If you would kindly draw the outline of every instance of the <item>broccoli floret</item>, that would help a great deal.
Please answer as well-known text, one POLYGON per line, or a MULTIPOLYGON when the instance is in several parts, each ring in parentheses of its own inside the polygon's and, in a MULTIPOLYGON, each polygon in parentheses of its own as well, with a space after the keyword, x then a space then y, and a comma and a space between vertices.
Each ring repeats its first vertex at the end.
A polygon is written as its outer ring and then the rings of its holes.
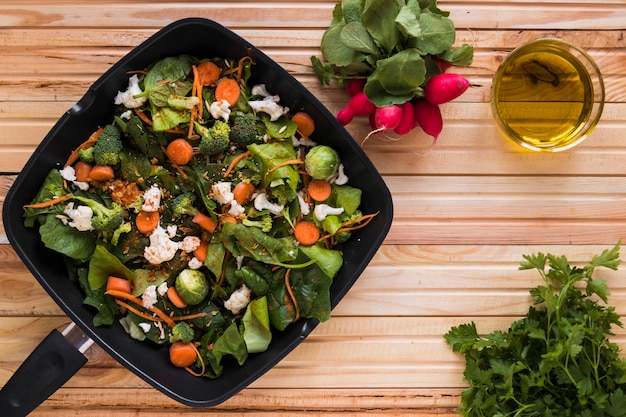
POLYGON ((92 218, 92 227, 96 230, 113 232, 120 226, 121 226, 124 220, 124 209, 120 204, 113 202, 110 208, 95 200, 86 197, 76 196, 71 196, 72 199, 79 201, 92 209, 94 215, 92 218))
POLYGON ((229 137, 230 133, 230 127, 225 121, 217 120, 212 127, 208 128, 196 122, 194 124, 195 130, 201 137, 199 148, 200 153, 207 155, 213 155, 221 153, 227 150, 230 145, 230 141, 229 137))
POLYGON ((97 140, 93 147, 93 152, 94 162, 99 165, 115 165, 120 162, 120 158, 119 154, 122 150, 122 145, 121 134, 118 128, 114 124, 110 124, 103 127, 103 132, 99 135, 97 140))
POLYGON ((125 223, 124 223, 115 230, 111 238, 111 244, 115 246, 118 244, 121 234, 126 233, 130 233, 132 229, 132 227, 131 223, 127 222, 125 223))
POLYGON ((83 149, 79 149, 78 153, 79 157, 80 160, 85 162, 92 163, 94 162, 94 148, 95 147, 91 146, 89 148, 83 149))
POLYGON ((174 218, 179 217, 186 215, 194 216, 198 211, 194 206, 196 198, 194 194, 190 193, 183 193, 176 196, 172 203, 172 215, 174 218))
POLYGON ((174 343, 180 341, 186 343, 193 341, 195 334, 193 329, 188 323, 184 321, 179 321, 172 329, 172 333, 169 339, 169 343, 174 343))
POLYGON ((240 148, 245 149, 247 145, 259 142, 260 138, 258 127, 258 119, 253 113, 246 113, 238 112, 232 116, 232 124, 230 134, 230 140, 240 148))
POLYGON ((260 228, 262 232, 267 233, 271 231, 272 227, 272 218, 270 214, 265 214, 259 218, 254 220, 246 219, 242 220, 242 224, 247 226, 260 228))

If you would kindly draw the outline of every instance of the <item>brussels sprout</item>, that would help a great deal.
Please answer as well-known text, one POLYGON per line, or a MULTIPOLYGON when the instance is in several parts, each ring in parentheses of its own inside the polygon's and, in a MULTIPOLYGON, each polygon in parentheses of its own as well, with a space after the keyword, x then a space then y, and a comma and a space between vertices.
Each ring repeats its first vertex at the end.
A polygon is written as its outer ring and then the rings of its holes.
POLYGON ((340 162, 339 156, 335 150, 330 147, 322 145, 312 147, 305 158, 305 170, 310 176, 316 179, 325 179, 335 174, 339 168, 340 162))
POLYGON ((209 285, 203 273, 197 270, 189 269, 185 269, 176 277, 175 286, 176 290, 182 299, 189 305, 195 305, 199 303, 208 295, 209 289, 209 285))

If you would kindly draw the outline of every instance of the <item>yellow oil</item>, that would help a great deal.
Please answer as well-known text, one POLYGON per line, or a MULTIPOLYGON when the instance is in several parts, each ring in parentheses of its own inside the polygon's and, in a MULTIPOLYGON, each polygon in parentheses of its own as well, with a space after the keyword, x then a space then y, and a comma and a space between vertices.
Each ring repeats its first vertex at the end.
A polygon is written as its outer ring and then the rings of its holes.
POLYGON ((493 95, 493 106, 498 115, 500 127, 508 137, 521 144, 527 144, 532 148, 547 149, 564 146, 579 139, 581 131, 585 126, 591 115, 594 101, 593 85, 590 75, 581 62, 568 51, 556 48, 548 48, 544 45, 531 45, 520 50, 518 55, 504 61, 494 80, 493 95))

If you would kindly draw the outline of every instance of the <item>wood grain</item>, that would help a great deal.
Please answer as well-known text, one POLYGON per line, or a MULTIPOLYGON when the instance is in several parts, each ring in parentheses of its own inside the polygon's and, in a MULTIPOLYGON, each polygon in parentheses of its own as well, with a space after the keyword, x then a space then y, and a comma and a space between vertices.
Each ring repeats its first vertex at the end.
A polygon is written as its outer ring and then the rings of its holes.
MULTIPOLYGON (((626 236, 626 3, 622 0, 591 2, 579 0, 439 0, 440 9, 449 10, 457 28, 456 44, 469 43, 476 49, 472 67, 456 69, 474 84, 464 96, 443 106, 444 130, 434 150, 429 137, 416 131, 404 137, 374 136, 364 141, 370 126, 361 118, 347 127, 383 176, 394 198, 394 220, 387 239, 359 280, 333 312, 333 319, 318 326, 307 340, 269 372, 223 404, 210 409, 195 409, 177 404, 127 370, 96 345, 87 352, 88 364, 31 415, 52 417, 75 416, 245 415, 282 417, 300 415, 453 416, 466 383, 462 382, 463 360, 446 346, 443 336, 451 326, 475 320, 481 332, 503 329, 526 312, 530 299, 528 290, 540 281, 534 273, 516 269, 522 254, 539 251, 563 254, 578 264, 626 236), (558 37, 585 48, 601 68, 607 92, 603 116, 594 133, 579 147, 564 153, 529 153, 502 139, 495 126, 490 109, 492 76, 508 52, 520 44, 541 37, 558 37)), ((65 1, 25 0, 0 5, 0 206, 20 170, 59 117, 74 105, 101 74, 144 40, 175 19, 194 16, 215 19, 260 48, 292 74, 334 113, 347 104, 347 95, 334 85, 324 86, 314 77, 309 56, 320 56, 320 40, 330 21, 335 0, 215 1, 65 1)), ((53 329, 62 328, 70 321, 21 262, 10 245, 0 222, 0 385, 4 384, 32 350, 53 329)), ((603 273, 612 291, 610 300, 622 316, 626 315, 626 271, 603 273)), ((619 328, 613 339, 622 349, 626 348, 626 330, 619 328)))

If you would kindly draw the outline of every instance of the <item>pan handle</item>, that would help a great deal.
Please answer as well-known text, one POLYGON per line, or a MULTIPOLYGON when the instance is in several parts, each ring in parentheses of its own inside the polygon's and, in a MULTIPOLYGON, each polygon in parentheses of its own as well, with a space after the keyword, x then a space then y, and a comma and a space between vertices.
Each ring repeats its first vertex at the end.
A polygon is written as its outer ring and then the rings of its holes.
POLYGON ((41 342, 17 370, 0 391, 0 408, 2 416, 11 417, 22 417, 27 415, 51 395, 67 381, 86 363, 87 359, 76 346, 61 333, 55 329, 41 342))

